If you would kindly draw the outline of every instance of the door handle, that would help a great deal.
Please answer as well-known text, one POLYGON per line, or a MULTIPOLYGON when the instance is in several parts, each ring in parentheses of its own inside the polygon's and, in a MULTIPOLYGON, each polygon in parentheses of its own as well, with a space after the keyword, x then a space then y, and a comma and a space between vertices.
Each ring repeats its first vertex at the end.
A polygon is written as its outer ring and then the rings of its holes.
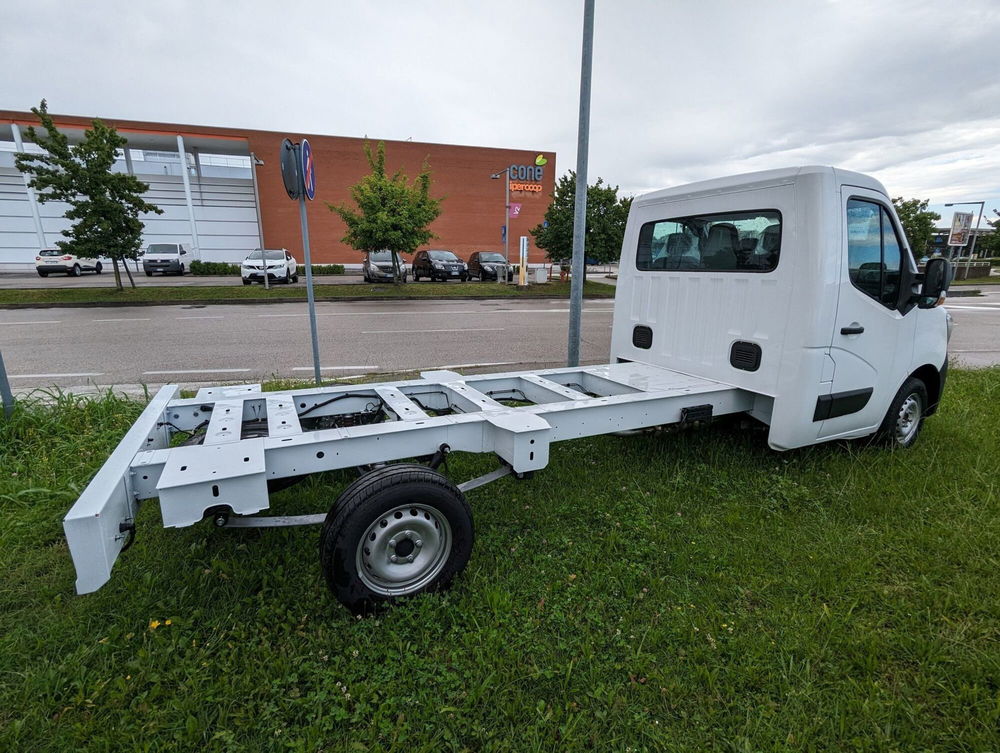
POLYGON ((843 327, 841 328, 840 333, 843 335, 855 335, 860 334, 864 332, 864 326, 856 324, 852 324, 851 326, 843 327))

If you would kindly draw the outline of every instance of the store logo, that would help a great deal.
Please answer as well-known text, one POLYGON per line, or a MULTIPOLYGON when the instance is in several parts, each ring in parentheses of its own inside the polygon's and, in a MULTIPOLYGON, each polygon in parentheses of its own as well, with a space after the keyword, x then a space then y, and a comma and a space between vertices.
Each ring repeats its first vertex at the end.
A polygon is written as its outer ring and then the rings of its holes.
POLYGON ((542 154, 538 154, 535 159, 535 166, 543 166, 547 164, 547 160, 542 154))

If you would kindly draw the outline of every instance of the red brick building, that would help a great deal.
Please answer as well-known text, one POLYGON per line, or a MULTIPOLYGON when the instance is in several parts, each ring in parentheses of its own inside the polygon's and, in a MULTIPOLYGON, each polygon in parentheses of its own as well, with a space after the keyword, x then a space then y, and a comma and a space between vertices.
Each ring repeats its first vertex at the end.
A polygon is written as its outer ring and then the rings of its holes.
MULTIPOLYGON (((147 241, 177 240, 199 248, 204 259, 235 260, 256 246, 288 248, 301 260, 301 238, 297 202, 290 200, 283 188, 278 150, 283 138, 309 139, 316 165, 316 197, 308 206, 313 263, 360 263, 362 255, 340 241, 347 228, 326 204, 351 202, 348 188, 369 172, 361 138, 160 123, 101 118, 128 139, 128 152, 119 169, 129 170, 151 184, 149 200, 168 211, 164 215, 147 217, 147 241), (186 153, 187 177, 181 168, 180 151, 186 153), (228 159, 234 164, 220 167, 228 159)), ((474 250, 503 250, 502 231, 505 212, 505 169, 511 168, 510 256, 516 258, 519 238, 542 221, 554 187, 556 155, 550 151, 489 148, 387 140, 385 144, 387 172, 402 169, 412 180, 426 159, 432 172, 432 196, 443 198, 441 214, 430 228, 439 237, 427 247, 451 249, 464 258, 474 250)), ((65 225, 50 204, 34 206, 29 192, 14 197, 18 179, 11 153, 19 148, 27 125, 38 125, 32 113, 0 111, 0 146, 6 142, 7 162, 1 161, 0 202, 22 200, 30 206, 18 205, 19 221, 0 230, 0 255, 18 250, 32 255, 39 246, 51 245, 65 225)), ((72 140, 80 136, 92 118, 54 114, 54 122, 72 140)), ((543 261, 543 254, 531 244, 530 260, 543 261)))

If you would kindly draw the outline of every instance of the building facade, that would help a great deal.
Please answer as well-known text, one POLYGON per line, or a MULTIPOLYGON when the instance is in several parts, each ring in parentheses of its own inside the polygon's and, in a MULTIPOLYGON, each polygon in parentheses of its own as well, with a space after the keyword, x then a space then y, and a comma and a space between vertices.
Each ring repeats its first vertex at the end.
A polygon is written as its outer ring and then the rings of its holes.
MULTIPOLYGON (((144 216, 144 242, 181 242, 197 249, 202 260, 236 262, 256 247, 286 248, 303 260, 298 204, 287 197, 281 175, 278 152, 284 138, 309 139, 316 167, 316 196, 307 208, 313 263, 361 264, 361 254, 342 242, 347 227, 327 204, 352 204, 349 188, 369 172, 362 138, 159 123, 101 118, 129 141, 114 169, 135 174, 151 186, 146 199, 164 210, 164 214, 144 216)), ((412 179, 427 162, 432 176, 431 195, 442 198, 441 214, 430 227, 437 237, 426 247, 451 249, 464 259, 475 250, 504 250, 506 178, 510 177, 509 254, 516 259, 520 236, 530 236, 529 230, 542 222, 554 188, 556 156, 552 151, 507 149, 385 140, 386 168, 390 174, 400 169, 412 179)), ((25 140, 26 127, 39 124, 31 113, 0 110, 0 270, 32 264, 39 248, 52 247, 69 224, 63 217, 66 205, 39 203, 14 165, 14 152, 38 150, 25 140)), ((93 119, 79 116, 53 115, 54 123, 73 141, 80 138, 93 119)), ((545 256, 530 240, 529 261, 542 262, 545 256)))

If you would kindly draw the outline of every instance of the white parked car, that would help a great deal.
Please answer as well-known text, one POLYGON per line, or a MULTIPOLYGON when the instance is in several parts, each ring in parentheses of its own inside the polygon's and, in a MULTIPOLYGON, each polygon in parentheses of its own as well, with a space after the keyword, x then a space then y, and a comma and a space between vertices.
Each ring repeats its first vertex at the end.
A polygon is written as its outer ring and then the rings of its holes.
POLYGON ((286 249, 257 249, 248 255, 241 265, 241 277, 244 285, 249 285, 253 282, 264 282, 264 266, 266 262, 266 272, 268 280, 285 284, 298 282, 297 262, 286 249))
POLYGON ((103 268, 102 262, 98 259, 80 257, 56 248, 41 250, 39 255, 35 257, 37 274, 41 277, 46 277, 51 273, 65 273, 71 276, 80 276, 83 271, 90 271, 101 275, 103 268))

